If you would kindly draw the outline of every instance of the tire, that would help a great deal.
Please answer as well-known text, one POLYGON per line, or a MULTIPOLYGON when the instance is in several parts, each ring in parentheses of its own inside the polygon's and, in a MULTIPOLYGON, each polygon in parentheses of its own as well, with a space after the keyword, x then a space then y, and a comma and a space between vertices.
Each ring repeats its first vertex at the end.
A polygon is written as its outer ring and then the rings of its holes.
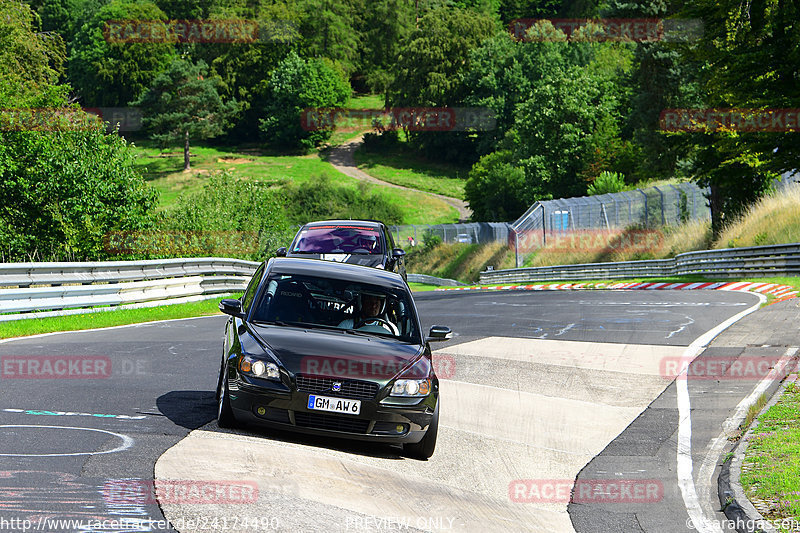
POLYGON ((434 454, 437 438, 438 430, 439 404, 437 400, 437 405, 429 426, 422 440, 417 443, 408 443, 403 445, 404 452, 410 457, 422 460, 427 460, 434 454))
POLYGON ((218 397, 217 401, 218 405, 217 414, 217 420, 219 428, 234 428, 236 423, 230 402, 227 375, 225 365, 223 365, 220 374, 218 388, 218 397))

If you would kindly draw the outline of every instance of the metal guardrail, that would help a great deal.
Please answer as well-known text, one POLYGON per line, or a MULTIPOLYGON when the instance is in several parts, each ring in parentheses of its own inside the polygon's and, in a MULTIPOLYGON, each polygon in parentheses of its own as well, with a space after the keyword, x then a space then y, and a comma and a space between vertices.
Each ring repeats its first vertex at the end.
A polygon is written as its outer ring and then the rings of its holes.
POLYGON ((607 279, 626 277, 631 278, 664 277, 680 275, 696 274, 719 278, 733 278, 751 276, 794 276, 800 274, 800 243, 691 252, 680 254, 672 259, 566 265, 543 267, 534 267, 489 271, 480 273, 480 283, 501 283, 531 281, 607 279))
POLYGON ((42 316, 38 311, 70 310, 100 306, 116 306, 165 300, 186 301, 188 298, 242 291, 259 263, 225 258, 192 258, 139 261, 68 263, 18 263, 0 264, 0 313, 15 313, 0 315, 0 321, 14 320, 42 316))
POLYGON ((422 283, 424 284, 442 286, 461 286, 463 284, 456 280, 431 276, 422 274, 416 274, 408 273, 407 278, 408 282, 422 283))

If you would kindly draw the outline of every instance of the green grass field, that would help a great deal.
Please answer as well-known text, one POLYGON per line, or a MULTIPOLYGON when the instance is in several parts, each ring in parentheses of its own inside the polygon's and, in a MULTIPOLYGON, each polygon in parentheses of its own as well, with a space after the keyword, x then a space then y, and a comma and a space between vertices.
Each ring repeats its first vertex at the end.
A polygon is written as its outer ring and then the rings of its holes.
MULTIPOLYGON (((332 182, 349 187, 357 187, 360 181, 339 172, 324 159, 324 152, 314 152, 304 155, 285 155, 272 153, 255 144, 232 147, 215 147, 200 143, 193 144, 190 149, 191 170, 183 173, 183 150, 177 147, 162 150, 149 141, 135 142, 136 165, 148 183, 158 191, 160 208, 166 208, 173 204, 181 194, 190 194, 201 189, 212 172, 227 171, 240 178, 273 184, 278 187, 290 182, 302 183, 314 176, 328 176, 332 182)), ((399 207, 404 214, 403 224, 437 224, 455 222, 459 219, 457 210, 443 201, 420 192, 372 185, 390 203, 399 207)), ((382 106, 378 97, 371 96, 355 99, 350 106, 368 108, 382 106)))
MULTIPOLYGON (((785 392, 782 397, 759 418, 746 452, 740 480, 749 498, 770 502, 770 512, 764 516, 769 520, 796 518, 800 515, 800 389, 795 382, 787 385, 785 392)), ((780 531, 790 531, 788 528, 780 531)))
POLYGON ((464 199, 464 185, 469 169, 465 168, 459 169, 449 166, 433 163, 411 153, 401 143, 396 150, 378 153, 366 152, 362 149, 356 151, 355 157, 358 167, 370 175, 387 182, 415 189, 422 190, 460 199, 464 199))

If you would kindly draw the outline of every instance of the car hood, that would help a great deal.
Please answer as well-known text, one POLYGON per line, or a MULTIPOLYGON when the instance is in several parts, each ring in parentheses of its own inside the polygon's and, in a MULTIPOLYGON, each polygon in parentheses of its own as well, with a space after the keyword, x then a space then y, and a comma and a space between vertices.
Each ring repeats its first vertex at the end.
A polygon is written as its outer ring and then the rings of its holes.
POLYGON ((294 374, 385 382, 392 379, 418 357, 423 351, 423 345, 401 343, 396 340, 329 330, 313 330, 283 326, 266 325, 252 327, 253 332, 259 339, 274 354, 285 369, 294 374))
POLYGON ((384 267, 385 256, 378 254, 342 254, 338 253, 330 254, 311 254, 307 253, 299 254, 294 254, 288 253, 287 257, 297 257, 311 259, 318 259, 336 262, 353 264, 372 267, 384 267))

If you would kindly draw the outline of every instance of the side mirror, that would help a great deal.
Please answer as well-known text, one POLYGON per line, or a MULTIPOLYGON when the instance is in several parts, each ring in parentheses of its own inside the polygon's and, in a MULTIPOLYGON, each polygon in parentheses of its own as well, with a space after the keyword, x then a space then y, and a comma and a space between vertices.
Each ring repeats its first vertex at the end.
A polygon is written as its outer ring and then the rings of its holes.
POLYGON ((242 305, 241 301, 236 299, 222 299, 219 304, 219 310, 223 313, 234 317, 243 318, 242 305))
POLYGON ((449 327, 445 326, 434 325, 430 329, 429 335, 427 341, 431 342, 436 341, 444 341, 452 338, 452 332, 449 327))
POLYGON ((276 250, 276 256, 281 257, 286 257, 287 255, 287 248, 285 247, 281 247, 276 250))

